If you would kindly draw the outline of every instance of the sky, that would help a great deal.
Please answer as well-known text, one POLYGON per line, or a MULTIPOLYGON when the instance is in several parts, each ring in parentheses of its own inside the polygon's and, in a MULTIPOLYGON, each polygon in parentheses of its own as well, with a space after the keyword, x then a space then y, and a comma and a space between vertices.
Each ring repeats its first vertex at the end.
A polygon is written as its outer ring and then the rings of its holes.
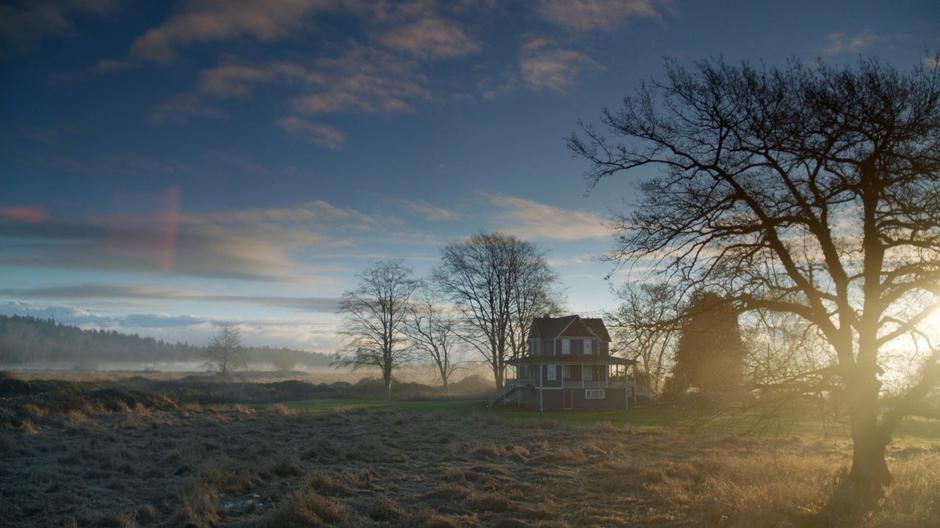
POLYGON ((602 108, 614 108, 642 82, 661 77, 666 57, 687 65, 710 58, 774 65, 793 59, 844 64, 872 57, 905 69, 940 49, 940 2, 928 1, 868 2, 699 2, 675 0, 534 0, 530 1, 196 0, 157 2, 109 0, 34 0, 0 3, 0 314, 29 314, 72 324, 204 344, 222 322, 238 323, 246 343, 331 352, 339 345, 336 300, 356 284, 356 274, 377 260, 402 259, 420 278, 435 268, 443 245, 483 230, 500 230, 538 244, 558 275, 569 311, 595 315, 616 307, 615 290, 626 276, 604 257, 616 246, 611 218, 631 209, 641 174, 610 179, 590 190, 582 176, 586 163, 571 156, 564 143, 580 122, 597 122, 602 108))

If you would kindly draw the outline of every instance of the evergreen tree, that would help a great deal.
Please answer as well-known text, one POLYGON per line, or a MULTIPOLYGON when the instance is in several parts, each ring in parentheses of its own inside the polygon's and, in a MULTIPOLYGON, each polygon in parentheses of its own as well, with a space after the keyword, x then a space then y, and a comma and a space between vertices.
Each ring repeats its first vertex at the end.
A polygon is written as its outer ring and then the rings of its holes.
POLYGON ((696 388, 703 392, 712 392, 733 389, 740 386, 745 348, 740 333, 737 310, 719 295, 711 292, 704 292, 694 296, 686 309, 685 320, 682 326, 671 377, 667 382, 667 392, 680 393, 691 388, 696 388))

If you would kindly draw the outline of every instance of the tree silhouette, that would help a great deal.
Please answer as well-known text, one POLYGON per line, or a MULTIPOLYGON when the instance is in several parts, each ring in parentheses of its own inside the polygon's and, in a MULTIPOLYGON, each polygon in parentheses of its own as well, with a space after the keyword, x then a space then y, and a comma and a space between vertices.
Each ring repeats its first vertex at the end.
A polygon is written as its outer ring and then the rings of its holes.
POLYGON ((587 125, 568 142, 573 152, 591 163, 586 175, 592 185, 612 175, 649 166, 664 169, 641 183, 642 199, 632 214, 621 218, 618 256, 623 260, 653 259, 680 292, 704 289, 721 293, 740 309, 794 313, 818 330, 834 352, 835 362, 822 375, 837 380, 847 402, 853 442, 852 465, 847 482, 869 497, 878 497, 891 478, 884 454, 895 426, 936 383, 940 374, 940 349, 931 342, 924 324, 940 300, 940 75, 935 57, 905 72, 872 60, 842 68, 793 62, 779 68, 732 66, 719 60, 702 62, 691 70, 667 60, 665 81, 641 86, 618 112, 603 112, 604 134, 587 125), (886 400, 880 377, 884 346, 905 346, 919 374, 901 396, 886 400))
POLYGON ((445 393, 449 390, 449 382, 452 376, 462 365, 458 352, 459 345, 457 333, 460 321, 456 313, 441 304, 435 292, 429 288, 423 288, 422 294, 418 300, 412 303, 410 316, 404 330, 415 350, 432 362, 440 377, 445 393))
POLYGON ((241 345, 240 330, 232 324, 226 323, 221 325, 218 334, 212 338, 205 352, 208 366, 212 368, 224 377, 229 376, 234 369, 247 367, 247 355, 241 345))
POLYGON ((480 353, 492 370, 498 389, 502 389, 506 360, 524 352, 532 319, 539 315, 549 315, 558 308, 551 291, 556 277, 549 267, 543 253, 532 243, 502 233, 480 233, 464 241, 451 243, 443 249, 441 264, 434 277, 441 290, 460 311, 464 323, 461 337, 480 353))
POLYGON ((675 353, 675 361, 669 381, 669 392, 676 393, 692 388, 711 393, 737 389, 741 387, 745 349, 738 325, 738 314, 735 308, 727 303, 718 295, 708 292, 696 294, 685 311, 685 320, 680 329, 678 342, 675 353))
POLYGON ((347 339, 346 350, 352 354, 337 363, 350 366, 354 369, 365 367, 375 367, 381 371, 385 387, 386 397, 390 397, 393 371, 413 358, 413 351, 407 347, 408 342, 403 332, 411 309, 411 298, 421 283, 412 277, 412 271, 402 266, 399 260, 376 263, 360 274, 358 287, 343 294, 338 310, 345 315, 346 325, 343 332, 347 339))

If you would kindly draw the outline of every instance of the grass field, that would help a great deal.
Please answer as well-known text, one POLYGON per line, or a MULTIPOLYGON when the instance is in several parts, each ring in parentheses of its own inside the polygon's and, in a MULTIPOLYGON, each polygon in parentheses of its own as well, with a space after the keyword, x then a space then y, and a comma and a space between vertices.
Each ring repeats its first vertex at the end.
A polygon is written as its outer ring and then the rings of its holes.
MULTIPOLYGON (((289 408, 307 412, 326 412, 359 409, 391 412, 438 413, 456 417, 492 417, 513 421, 575 425, 603 425, 664 428, 681 432, 697 432, 726 433, 761 436, 796 436, 806 439, 827 438, 848 439, 848 430, 844 424, 831 421, 789 416, 768 417, 758 412, 703 416, 684 410, 663 406, 642 406, 630 409, 593 411, 555 411, 535 412, 529 410, 503 407, 489 408, 480 400, 448 400, 392 401, 352 399, 347 400, 321 399, 283 403, 289 408)), ((921 418, 906 418, 898 427, 895 438, 907 441, 940 442, 940 420, 921 418)), ((271 406, 256 406, 261 409, 271 406)))
POLYGON ((770 424, 756 415, 703 421, 700 415, 661 407, 592 412, 538 412, 488 408, 480 401, 400 401, 319 399, 266 405, 133 404, 108 408, 85 406, 58 412, 32 403, 22 409, 30 418, 0 428, 0 525, 14 527, 50 526, 267 527, 317 526, 510 527, 650 526, 789 527, 940 527, 940 422, 910 419, 888 452, 896 481, 877 511, 858 517, 826 506, 847 462, 849 444, 841 429, 806 419, 770 424))

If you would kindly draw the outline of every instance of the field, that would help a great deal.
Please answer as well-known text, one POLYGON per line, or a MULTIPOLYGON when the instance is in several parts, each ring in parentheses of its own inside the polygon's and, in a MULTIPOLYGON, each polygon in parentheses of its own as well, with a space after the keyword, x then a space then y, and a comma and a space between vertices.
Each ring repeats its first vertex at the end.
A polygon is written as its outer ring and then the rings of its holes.
POLYGON ((701 426, 658 408, 598 413, 538 413, 488 409, 476 401, 397 401, 320 399, 282 404, 233 405, 185 403, 157 399, 114 405, 98 403, 68 408, 26 403, 0 430, 0 524, 7 526, 478 526, 939 526, 940 518, 940 424, 930 420, 909 421, 891 448, 891 466, 896 479, 879 511, 857 519, 826 506, 847 458, 848 443, 838 432, 812 423, 742 435, 742 423, 701 426))

